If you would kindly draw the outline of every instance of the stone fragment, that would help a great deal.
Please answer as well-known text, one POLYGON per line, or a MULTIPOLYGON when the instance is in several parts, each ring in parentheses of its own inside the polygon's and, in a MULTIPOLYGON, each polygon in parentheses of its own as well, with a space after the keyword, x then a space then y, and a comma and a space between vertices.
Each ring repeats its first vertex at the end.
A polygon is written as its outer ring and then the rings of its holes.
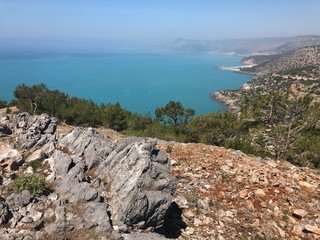
POLYGON ((298 235, 298 236, 303 234, 304 226, 305 225, 299 224, 295 224, 293 227, 292 231, 291 232, 296 235, 298 235))
POLYGON ((0 123, 0 137, 3 136, 11 135, 12 133, 11 129, 5 124, 0 123))
POLYGON ((203 223, 199 218, 195 218, 193 223, 195 227, 196 226, 197 227, 203 225, 203 223))
POLYGON ((257 197, 265 197, 266 195, 266 194, 262 189, 258 189, 254 191, 254 195, 257 197))
POLYGON ((246 198, 248 194, 248 190, 246 189, 243 190, 239 192, 239 197, 242 198, 246 198))
POLYGON ((302 218, 303 218, 308 215, 308 212, 303 209, 294 209, 293 214, 294 216, 301 219, 302 218))
POLYGON ((183 196, 177 196, 175 200, 175 201, 179 207, 183 209, 188 208, 188 203, 187 199, 183 196))
POLYGON ((190 227, 187 227, 184 232, 185 234, 185 235, 189 236, 194 234, 195 232, 194 228, 190 227))
POLYGON ((32 218, 28 216, 24 216, 21 220, 22 223, 32 223, 33 221, 33 219, 32 218))
POLYGON ((39 160, 43 160, 45 157, 45 156, 44 152, 40 149, 34 151, 26 158, 25 162, 28 162, 26 163, 33 161, 39 160))
POLYGON ((24 190, 20 193, 14 193, 7 197, 6 202, 8 205, 10 209, 18 209, 21 207, 25 206, 29 204, 32 197, 31 193, 29 191, 25 190, 24 190))
POLYGON ((14 149, 8 144, 1 144, 0 147, 0 163, 1 167, 6 169, 8 171, 15 171, 17 170, 19 166, 18 164, 23 158, 21 154, 20 154, 18 150, 14 149))
POLYGON ((92 202, 90 202, 84 206, 84 220, 89 223, 91 223, 94 227, 95 225, 96 232, 103 233, 105 234, 112 231, 112 228, 110 224, 110 219, 107 210, 107 205, 102 203, 92 202))
POLYGON ((310 225, 309 226, 308 224, 304 226, 306 230, 310 232, 315 234, 320 235, 320 228, 316 226, 310 225))
POLYGON ((317 187, 316 185, 309 183, 305 181, 299 181, 298 184, 299 186, 306 190, 310 192, 312 192, 316 191, 317 187))
POLYGON ((6 223, 7 223, 9 216, 9 211, 8 207, 5 203, 1 203, 0 201, 0 226, 6 223))
POLYGON ((195 215, 194 214, 191 210, 187 210, 183 211, 183 216, 189 219, 194 218, 195 215))
POLYGON ((44 223, 46 223, 42 220, 40 219, 36 221, 32 224, 31 229, 35 231, 39 231, 40 230, 44 227, 44 223))
POLYGON ((126 240, 163 240, 167 239, 167 238, 161 235, 154 233, 132 233, 130 234, 122 234, 123 239, 126 240))

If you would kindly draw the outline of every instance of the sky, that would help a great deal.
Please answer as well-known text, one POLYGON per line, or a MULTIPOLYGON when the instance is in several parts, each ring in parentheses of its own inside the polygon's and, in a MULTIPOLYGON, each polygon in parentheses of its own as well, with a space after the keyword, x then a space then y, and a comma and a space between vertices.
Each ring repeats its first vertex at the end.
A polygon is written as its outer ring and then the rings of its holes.
POLYGON ((125 48, 129 48, 141 45, 149 46, 166 43, 181 37, 190 39, 205 40, 214 40, 247 38, 280 37, 315 34, 320 36, 320 0, 270 0, 266 1, 254 0, 163 0, 159 1, 147 0, 33 0, 0 0, 0 45, 5 46, 16 46, 31 45, 47 47, 87 47, 93 44, 96 46, 115 45, 125 48))

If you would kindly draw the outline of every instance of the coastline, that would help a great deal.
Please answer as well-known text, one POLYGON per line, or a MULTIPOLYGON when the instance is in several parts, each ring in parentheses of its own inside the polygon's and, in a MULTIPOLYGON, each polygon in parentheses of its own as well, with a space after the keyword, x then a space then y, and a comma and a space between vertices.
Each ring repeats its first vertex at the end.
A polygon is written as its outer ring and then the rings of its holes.
MULTIPOLYGON (((227 90, 229 89, 223 90, 219 90, 210 94, 210 98, 226 106, 229 112, 241 113, 241 109, 238 105, 237 107, 236 104, 239 100, 239 98, 234 98, 227 95, 222 92, 231 91, 239 92, 243 89, 246 89, 248 86, 248 82, 245 82, 239 89, 233 90, 227 90)), ((242 72, 243 68, 251 68, 257 65, 255 64, 249 64, 247 65, 231 67, 226 67, 222 66, 218 67, 218 70, 225 71, 232 71, 236 73, 248 75, 253 76, 255 76, 255 74, 251 74, 247 72, 243 71, 242 72)), ((250 81, 254 78, 252 78, 248 80, 250 81)))
POLYGON ((234 104, 238 101, 237 100, 230 97, 222 94, 221 91, 218 91, 211 94, 210 93, 210 98, 226 106, 228 110, 228 111, 238 113, 241 111, 240 107, 239 107, 234 104))

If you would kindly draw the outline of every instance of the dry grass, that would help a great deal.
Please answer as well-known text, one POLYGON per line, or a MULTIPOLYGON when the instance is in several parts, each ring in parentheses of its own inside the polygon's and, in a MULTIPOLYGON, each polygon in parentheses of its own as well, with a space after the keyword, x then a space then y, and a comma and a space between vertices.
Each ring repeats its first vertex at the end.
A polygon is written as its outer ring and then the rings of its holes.
MULTIPOLYGON (((9 107, 9 108, 11 111, 11 113, 15 113, 19 112, 19 109, 17 107, 13 106, 14 107, 9 107)), ((0 114, 2 114, 6 113, 7 108, 1 108, 0 110, 0 114)))

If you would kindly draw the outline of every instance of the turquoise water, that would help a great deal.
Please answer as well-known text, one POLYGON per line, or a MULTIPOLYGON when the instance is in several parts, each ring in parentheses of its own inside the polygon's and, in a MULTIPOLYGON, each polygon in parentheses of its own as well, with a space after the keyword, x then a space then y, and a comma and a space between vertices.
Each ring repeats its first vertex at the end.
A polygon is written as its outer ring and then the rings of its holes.
POLYGON ((39 83, 44 83, 51 89, 57 89, 70 95, 93 100, 98 103, 120 102, 121 106, 130 111, 144 114, 149 112, 153 114, 156 107, 163 106, 170 100, 179 101, 185 106, 195 109, 197 114, 201 114, 225 110, 224 106, 210 99, 209 94, 218 90, 227 89, 238 89, 251 77, 229 71, 218 71, 217 66, 239 66, 240 57, 228 56, 146 55, 108 55, 110 56, 72 57, 54 57, 0 60, 0 99, 10 101, 13 97, 14 88, 19 84, 33 85, 39 83))

